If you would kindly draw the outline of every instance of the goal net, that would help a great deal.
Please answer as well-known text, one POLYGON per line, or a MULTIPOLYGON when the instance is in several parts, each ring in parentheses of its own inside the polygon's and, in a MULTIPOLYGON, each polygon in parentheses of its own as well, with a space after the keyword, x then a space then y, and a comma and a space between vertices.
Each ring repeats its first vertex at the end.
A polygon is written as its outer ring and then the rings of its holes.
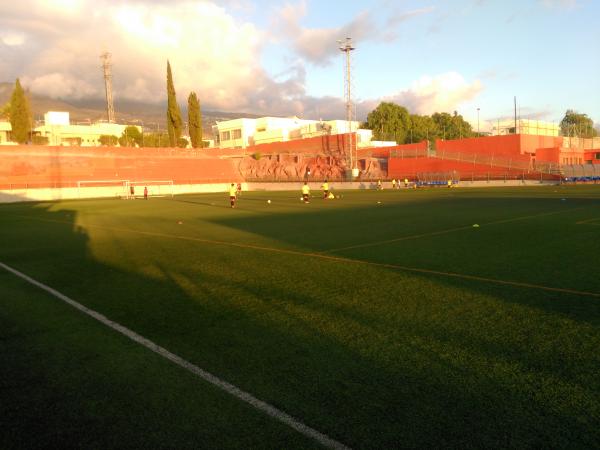
POLYGON ((122 198, 127 196, 127 185, 130 180, 116 180, 81 180, 77 182, 78 197, 92 197, 96 196, 100 197, 104 196, 108 193, 116 197, 120 197, 122 198))
POLYGON ((141 180, 139 181, 127 181, 126 184, 127 198, 143 198, 145 189, 147 189, 148 197, 174 197, 174 188, 172 180, 141 180))

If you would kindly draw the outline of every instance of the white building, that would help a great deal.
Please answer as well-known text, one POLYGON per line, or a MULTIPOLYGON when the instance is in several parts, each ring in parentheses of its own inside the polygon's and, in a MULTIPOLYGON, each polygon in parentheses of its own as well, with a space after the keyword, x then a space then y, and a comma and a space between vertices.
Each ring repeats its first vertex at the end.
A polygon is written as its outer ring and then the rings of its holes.
MULTIPOLYGON (((222 148, 244 148, 255 145, 276 142, 284 142, 292 140, 308 138, 316 136, 342 134, 350 132, 357 133, 358 147, 365 147, 372 146, 372 130, 359 129, 360 123, 356 121, 351 122, 349 127, 348 121, 342 120, 321 121, 300 119, 296 117, 285 118, 277 117, 261 117, 263 118, 251 119, 243 118, 219 122, 213 126, 213 132, 215 139, 215 146, 222 148)), ((391 145, 396 145, 395 142, 384 142, 378 141, 378 146, 391 145)))
POLYGON ((0 121, 0 145, 8 145, 12 144, 9 139, 10 139, 10 134, 12 130, 12 127, 10 122, 6 121, 0 121))
MULTIPOLYGON (((49 111, 44 116, 44 124, 35 128, 35 133, 43 137, 48 138, 48 145, 59 146, 100 146, 100 136, 105 135, 121 137, 125 129, 128 125, 101 122, 82 125, 75 125, 70 123, 69 112, 63 112, 49 111)), ((137 127, 141 131, 141 127, 137 127)))
POLYGON ((492 127, 491 131, 492 135, 524 134, 530 135, 549 136, 559 136, 560 126, 552 122, 548 122, 536 120, 524 119, 518 119, 515 124, 515 120, 510 120, 498 121, 495 123, 492 122, 492 127))

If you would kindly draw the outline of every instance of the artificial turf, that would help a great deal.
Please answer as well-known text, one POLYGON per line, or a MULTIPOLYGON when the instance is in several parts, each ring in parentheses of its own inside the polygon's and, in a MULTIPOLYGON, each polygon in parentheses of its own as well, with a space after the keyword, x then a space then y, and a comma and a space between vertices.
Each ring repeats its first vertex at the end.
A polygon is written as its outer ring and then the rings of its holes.
MULTIPOLYGON (((235 210, 229 209, 227 194, 191 195, 145 201, 97 200, 0 205, 0 261, 18 269, 292 415, 342 443, 355 448, 508 448, 600 448, 600 248, 600 186, 544 186, 518 188, 346 191, 340 199, 302 204, 297 192, 249 192, 242 195, 235 210)), ((41 447, 306 448, 317 444, 186 372, 6 272, 0 272, 0 419, 2 448, 41 447)))

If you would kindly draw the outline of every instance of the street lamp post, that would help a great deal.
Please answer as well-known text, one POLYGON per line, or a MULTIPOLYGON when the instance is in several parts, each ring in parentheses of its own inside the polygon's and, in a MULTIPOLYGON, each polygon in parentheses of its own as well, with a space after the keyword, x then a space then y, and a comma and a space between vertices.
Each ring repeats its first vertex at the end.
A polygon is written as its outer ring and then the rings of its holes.
POLYGON ((478 106, 477 111, 477 128, 478 138, 480 134, 480 119, 479 121, 480 113, 480 109, 478 106))

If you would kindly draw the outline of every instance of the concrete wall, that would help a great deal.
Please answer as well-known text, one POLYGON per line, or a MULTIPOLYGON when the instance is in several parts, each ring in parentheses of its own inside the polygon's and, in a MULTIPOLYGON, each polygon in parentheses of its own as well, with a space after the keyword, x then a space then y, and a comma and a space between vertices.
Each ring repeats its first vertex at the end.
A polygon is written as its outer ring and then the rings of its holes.
MULTIPOLYGON (((109 198, 127 198, 124 186, 111 186, 72 188, 55 188, 9 189, 0 190, 0 203, 18 202, 27 201, 50 201, 74 199, 109 198)), ((223 192, 225 196, 229 189, 230 183, 213 183, 209 184, 185 184, 169 186, 163 185, 160 186, 160 194, 169 198, 171 192, 175 195, 199 193, 206 193, 223 192)), ((143 186, 136 186, 135 193, 137 197, 143 197, 143 186)), ((248 185, 242 182, 242 190, 248 190, 248 185)), ((156 190, 156 187, 149 186, 149 191, 156 190)))

